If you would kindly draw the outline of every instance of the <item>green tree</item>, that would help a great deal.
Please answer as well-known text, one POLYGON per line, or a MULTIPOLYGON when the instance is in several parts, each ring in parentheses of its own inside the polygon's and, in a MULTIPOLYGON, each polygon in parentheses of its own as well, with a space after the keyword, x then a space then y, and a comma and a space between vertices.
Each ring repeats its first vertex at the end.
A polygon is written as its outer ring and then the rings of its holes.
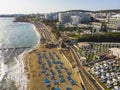
POLYGON ((102 23, 100 31, 107 32, 107 25, 104 21, 104 23, 102 23))

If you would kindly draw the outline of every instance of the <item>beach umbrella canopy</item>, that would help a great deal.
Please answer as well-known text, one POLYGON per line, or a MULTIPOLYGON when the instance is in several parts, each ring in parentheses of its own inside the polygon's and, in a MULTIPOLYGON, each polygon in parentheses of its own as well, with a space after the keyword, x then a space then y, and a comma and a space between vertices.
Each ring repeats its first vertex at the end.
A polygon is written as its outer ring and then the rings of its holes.
POLYGON ((54 75, 56 73, 53 71, 51 71, 51 74, 54 75))
POLYGON ((68 71, 67 74, 69 75, 73 74, 72 73, 68 71))
POLYGON ((65 81, 62 77, 60 80, 60 83, 65 82, 65 81))
POLYGON ((61 68, 64 68, 63 65, 60 65, 61 68))
POLYGON ((115 73, 113 72, 110 73, 112 74, 110 75, 115 76, 115 73))
POLYGON ((56 85, 58 84, 57 80, 54 80, 53 84, 54 82, 54 85, 56 85))
POLYGON ((67 68, 63 68, 67 71, 69 69, 67 68))
POLYGON ((105 61, 103 61, 103 63, 108 63, 105 61))
POLYGON ((120 82, 120 76, 117 77, 120 82))
POLYGON ((56 58, 55 62, 56 60, 56 64, 59 64, 59 62, 56 58))
POLYGON ((109 65, 106 63, 102 64, 107 67, 109 65))
POLYGON ((49 64, 49 67, 52 67, 52 64, 49 64))
POLYGON ((106 73, 106 76, 109 77, 110 77, 110 73, 106 73))
POLYGON ((59 67, 57 66, 54 67, 57 69, 59 69, 59 67))
POLYGON ((101 74, 102 73, 106 71, 103 69, 100 70, 101 74))
POLYGON ((118 79, 114 78, 112 79, 113 83, 117 82, 117 80, 118 79))
POLYGON ((97 71, 99 69, 101 68, 98 66, 96 66, 97 71))
POLYGON ((66 90, 71 90, 71 88, 70 87, 66 87, 66 90))
POLYGON ((47 73, 44 75, 49 76, 49 74, 47 73))
POLYGON ((102 79, 106 79, 106 77, 102 75, 101 77, 102 79))
POLYGON ((45 84, 48 88, 50 85, 50 83, 45 83, 45 84))
POLYGON ((56 71, 59 73, 61 73, 61 70, 59 69, 56 71))
POLYGON ((53 76, 51 76, 52 81, 55 77, 53 76))
POLYGON ((49 83, 50 82, 46 77, 44 80, 45 83, 49 83))
POLYGON ((98 71, 94 73, 97 75, 99 75, 101 73, 98 71))
POLYGON ((75 85, 76 84, 74 80, 71 80, 71 85, 75 85))
POLYGON ((98 66, 101 64, 97 63, 94 65, 98 66))
POLYGON ((46 67, 43 65, 40 67, 43 69, 46 67))
POLYGON ((60 90, 60 88, 58 87, 56 88, 54 89, 56 90, 60 90))
POLYGON ((71 80, 71 77, 69 76, 66 77, 68 78, 66 79, 71 80))
POLYGON ((62 74, 58 74, 58 77, 61 78, 62 78, 62 74))
POLYGON ((64 64, 60 61, 59 63, 62 65, 64 64))
POLYGON ((104 68, 103 65, 100 65, 100 68, 104 68))
POLYGON ((114 86, 114 90, 120 90, 120 87, 118 86, 114 86))
POLYGON ((113 83, 109 80, 107 80, 107 84, 111 84, 113 83))
POLYGON ((40 72, 45 73, 47 71, 44 69, 40 72))
POLYGON ((95 67, 92 67, 91 70, 94 71, 95 69, 95 67))

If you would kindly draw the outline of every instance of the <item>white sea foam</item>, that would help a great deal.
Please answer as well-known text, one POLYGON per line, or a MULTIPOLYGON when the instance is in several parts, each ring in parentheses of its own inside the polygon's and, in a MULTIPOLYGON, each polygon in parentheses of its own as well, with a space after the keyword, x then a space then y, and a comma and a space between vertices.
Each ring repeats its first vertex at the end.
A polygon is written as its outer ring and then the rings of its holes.
MULTIPOLYGON (((41 38, 39 33, 37 32, 36 28, 32 23, 33 29, 34 29, 36 34, 38 38, 38 42, 37 43, 34 47, 29 50, 25 50, 23 53, 16 57, 13 58, 15 59, 10 61, 12 62, 9 61, 10 64, 8 65, 9 64, 5 64, 5 60, 6 61, 4 57, 3 56, 5 55, 1 55, 4 53, 0 50, 0 78, 1 82, 4 76, 5 76, 5 74, 7 79, 15 82, 16 87, 20 90, 25 90, 27 89, 27 85, 28 81, 25 74, 24 70, 24 66, 23 61, 25 55, 26 57, 26 53, 27 54, 38 47, 40 44, 40 38, 41 38)), ((0 42, 0 48, 4 46, 2 42, 2 45, 0 42)), ((6 53, 10 51, 8 50, 7 50, 3 52, 5 52, 6 53)), ((8 43, 8 41, 9 41, 6 37, 8 43)), ((9 56, 8 54, 7 57, 9 56)), ((12 51, 11 53, 13 53, 12 51)))
POLYGON ((15 59, 17 62, 17 67, 19 67, 18 72, 19 70, 19 76, 16 77, 20 77, 15 79, 18 79, 20 86, 20 88, 18 89, 22 90, 26 90, 27 89, 27 85, 28 81, 26 76, 25 75, 24 67, 23 60, 26 55, 27 54, 38 47, 40 44, 40 39, 41 37, 38 31, 37 32, 37 28, 32 24, 38 38, 38 42, 37 43, 34 47, 29 50, 26 50, 20 55, 16 58, 15 59))
POLYGON ((3 62, 0 62, 0 80, 1 82, 5 74, 8 70, 7 64, 6 66, 3 62))

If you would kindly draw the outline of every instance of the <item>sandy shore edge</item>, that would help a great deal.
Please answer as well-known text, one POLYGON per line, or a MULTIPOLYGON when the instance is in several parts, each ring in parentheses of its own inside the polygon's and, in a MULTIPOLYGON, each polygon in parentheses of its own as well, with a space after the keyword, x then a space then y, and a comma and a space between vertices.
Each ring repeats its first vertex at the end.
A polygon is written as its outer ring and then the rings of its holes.
POLYGON ((26 73, 24 69, 25 65, 24 64, 24 60, 27 55, 27 54, 36 49, 40 46, 40 43, 41 37, 38 31, 38 29, 35 24, 31 23, 30 23, 33 27, 34 30, 36 34, 38 39, 37 44, 30 49, 28 50, 26 50, 21 54, 17 57, 19 62, 21 66, 21 72, 22 76, 20 77, 22 77, 20 81, 21 86, 20 84, 20 90, 27 90, 27 87, 29 86, 27 86, 29 82, 29 80, 27 78, 26 73))

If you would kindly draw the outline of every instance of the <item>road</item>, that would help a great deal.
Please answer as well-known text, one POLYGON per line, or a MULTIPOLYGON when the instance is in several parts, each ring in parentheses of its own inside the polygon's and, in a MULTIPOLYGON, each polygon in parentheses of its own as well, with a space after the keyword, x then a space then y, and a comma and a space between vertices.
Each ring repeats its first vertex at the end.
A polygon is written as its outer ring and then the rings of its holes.
POLYGON ((71 48, 73 56, 74 56, 78 67, 80 72, 81 77, 83 80, 86 90, 103 90, 97 83, 89 74, 80 63, 79 59, 76 53, 73 48, 71 48))

